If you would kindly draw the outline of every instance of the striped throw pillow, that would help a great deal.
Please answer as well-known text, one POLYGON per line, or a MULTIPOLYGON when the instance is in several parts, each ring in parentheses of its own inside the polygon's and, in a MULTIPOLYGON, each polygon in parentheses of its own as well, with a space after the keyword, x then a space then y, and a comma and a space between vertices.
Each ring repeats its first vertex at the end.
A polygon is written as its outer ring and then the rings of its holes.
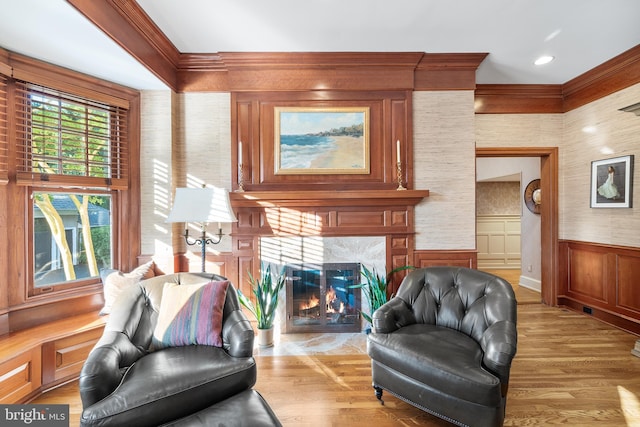
POLYGON ((153 343, 155 349, 193 345, 223 346, 221 334, 223 311, 227 289, 229 281, 213 281, 202 285, 180 285, 173 283, 165 283, 162 296, 157 323, 154 332, 153 343))

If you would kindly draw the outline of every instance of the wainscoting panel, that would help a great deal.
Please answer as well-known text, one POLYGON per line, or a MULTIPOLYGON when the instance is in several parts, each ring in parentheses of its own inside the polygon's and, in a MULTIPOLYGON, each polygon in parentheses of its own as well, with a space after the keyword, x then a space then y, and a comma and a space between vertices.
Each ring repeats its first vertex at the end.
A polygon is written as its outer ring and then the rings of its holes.
POLYGON ((607 252, 591 251, 584 248, 579 249, 569 249, 569 274, 568 293, 598 300, 607 303, 607 252))
POLYGON ((617 270, 618 306, 622 309, 630 310, 634 312, 639 319, 640 317, 640 292, 637 285, 640 274, 640 255, 633 256, 629 255, 617 255, 616 260, 617 270))
POLYGON ((435 266, 455 266, 471 268, 477 268, 477 253, 473 250, 414 250, 414 261, 413 265, 417 268, 421 268, 435 266))
POLYGON ((478 268, 487 268, 491 269, 500 268, 520 268, 521 258, 521 223, 520 216, 516 215, 488 215, 486 216, 477 216, 477 250, 478 268))
POLYGON ((640 275, 640 248, 614 246, 588 242, 568 241, 559 241, 559 277, 558 304, 593 316, 614 325, 640 335, 640 294, 637 290, 637 279, 640 275))

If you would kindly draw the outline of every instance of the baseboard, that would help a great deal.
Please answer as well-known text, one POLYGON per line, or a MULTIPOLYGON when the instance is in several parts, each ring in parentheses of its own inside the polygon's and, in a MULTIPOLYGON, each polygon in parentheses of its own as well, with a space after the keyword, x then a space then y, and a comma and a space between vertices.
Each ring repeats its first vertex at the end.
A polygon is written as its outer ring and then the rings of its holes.
POLYGON ((522 275, 521 274, 519 281, 519 285, 525 288, 526 288, 539 292, 541 292, 541 281, 537 279, 535 279, 522 275))

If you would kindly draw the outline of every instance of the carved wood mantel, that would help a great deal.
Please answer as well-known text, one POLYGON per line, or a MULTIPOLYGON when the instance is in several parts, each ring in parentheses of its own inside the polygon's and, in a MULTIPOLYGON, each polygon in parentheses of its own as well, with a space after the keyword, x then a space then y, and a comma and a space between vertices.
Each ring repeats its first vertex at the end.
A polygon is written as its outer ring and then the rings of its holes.
POLYGON ((232 229, 233 251, 238 260, 238 283, 242 284, 247 282, 245 275, 247 271, 255 272, 259 266, 260 252, 259 243, 262 236, 322 236, 326 237, 347 236, 384 236, 386 240, 386 264, 388 270, 404 265, 411 265, 413 258, 415 229, 414 224, 414 206, 430 195, 428 190, 311 191, 292 190, 294 191, 274 191, 238 192, 230 193, 231 203, 238 219, 232 229))

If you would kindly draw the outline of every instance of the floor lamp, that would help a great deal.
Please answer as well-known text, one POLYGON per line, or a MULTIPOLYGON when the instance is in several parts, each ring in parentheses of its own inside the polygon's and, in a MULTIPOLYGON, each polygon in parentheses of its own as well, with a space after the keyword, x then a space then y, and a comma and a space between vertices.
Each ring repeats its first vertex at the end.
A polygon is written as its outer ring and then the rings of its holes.
POLYGON ((204 187, 202 188, 177 188, 172 209, 166 221, 170 223, 185 222, 185 230, 184 237, 187 245, 200 245, 202 258, 202 272, 205 272, 206 244, 217 244, 221 242, 223 236, 221 223, 238 222, 231 208, 228 191, 222 188, 212 187, 204 187), (196 238, 189 238, 188 222, 201 224, 201 235, 196 238), (218 231, 212 239, 207 237, 206 228, 208 223, 218 223, 218 231))

